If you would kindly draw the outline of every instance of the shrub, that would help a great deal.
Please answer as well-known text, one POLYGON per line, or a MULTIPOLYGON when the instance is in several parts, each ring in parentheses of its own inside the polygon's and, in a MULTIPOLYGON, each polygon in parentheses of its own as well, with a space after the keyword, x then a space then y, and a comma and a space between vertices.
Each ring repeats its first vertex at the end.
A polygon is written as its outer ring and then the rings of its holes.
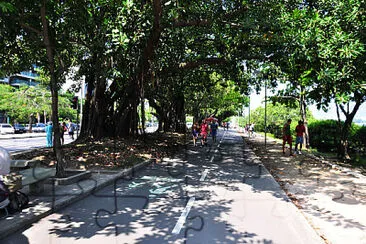
POLYGON ((309 136, 310 140, 310 144, 311 146, 316 148, 320 151, 327 152, 334 151, 337 149, 338 143, 340 140, 340 134, 338 131, 338 126, 337 121, 333 120, 318 120, 308 125, 309 136))
POLYGON ((360 151, 365 153, 366 151, 366 126, 361 126, 355 125, 353 126, 352 127, 352 133, 350 139, 350 148, 353 150, 360 151))
MULTIPOLYGON (((311 146, 316 148, 320 151, 327 152, 332 152, 337 150, 337 147, 340 141, 340 134, 338 126, 338 122, 335 120, 319 120, 312 123, 308 126, 310 141, 311 146)), ((359 126, 355 124, 352 124, 349 134, 348 140, 349 150, 358 150, 365 151, 366 143, 366 126, 359 126)))

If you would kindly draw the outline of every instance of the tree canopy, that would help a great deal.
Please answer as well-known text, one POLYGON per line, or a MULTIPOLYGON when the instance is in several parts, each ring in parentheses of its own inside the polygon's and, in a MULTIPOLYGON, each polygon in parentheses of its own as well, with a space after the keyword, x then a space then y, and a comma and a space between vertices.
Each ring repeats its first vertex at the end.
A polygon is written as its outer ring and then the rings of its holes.
MULTIPOLYGON (((335 100, 340 111, 346 115, 349 124, 360 106, 365 100, 365 92, 360 88, 365 82, 365 3, 361 0, 322 0, 318 1, 280 0, 254 1, 220 0, 206 1, 156 0, 146 1, 104 0, 58 1, 10 0, 0 2, 1 74, 9 74, 35 64, 45 69, 50 78, 53 120, 58 121, 58 91, 71 67, 79 67, 78 77, 84 76, 87 88, 81 136, 99 138, 105 136, 129 136, 137 134, 139 121, 144 123, 143 102, 147 99, 156 112, 162 130, 182 131, 186 112, 198 117, 214 114, 222 119, 232 115, 247 101, 246 97, 253 89, 258 90, 266 84, 271 90, 281 82, 287 86, 276 97, 278 103, 292 97, 300 104, 302 117, 306 117, 306 105, 313 102, 320 108, 327 109, 331 101, 335 100), (352 101, 355 105, 352 110, 347 110, 347 104, 352 101), (269 71, 262 66, 271 67, 269 71)), ((347 126, 343 130, 347 135, 347 126)))

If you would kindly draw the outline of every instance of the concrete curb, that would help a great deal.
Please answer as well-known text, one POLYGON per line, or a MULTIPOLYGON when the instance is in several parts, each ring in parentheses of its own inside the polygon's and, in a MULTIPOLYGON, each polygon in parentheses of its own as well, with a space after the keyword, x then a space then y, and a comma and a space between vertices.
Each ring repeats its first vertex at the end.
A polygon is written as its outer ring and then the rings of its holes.
POLYGON ((39 220, 63 208, 88 196, 94 192, 99 190, 107 186, 112 183, 118 179, 137 171, 151 163, 151 160, 146 160, 130 168, 125 169, 121 172, 114 175, 112 177, 101 182, 96 182, 96 184, 89 185, 85 191, 83 190, 81 194, 69 195, 55 201, 44 203, 40 202, 34 206, 35 211, 30 212, 26 213, 26 212, 17 213, 12 217, 0 220, 0 240, 11 234, 28 227, 39 220))
POLYGON ((0 140, 19 139, 28 138, 45 137, 46 137, 46 134, 44 133, 27 133, 25 134, 14 134, 0 135, 0 140))

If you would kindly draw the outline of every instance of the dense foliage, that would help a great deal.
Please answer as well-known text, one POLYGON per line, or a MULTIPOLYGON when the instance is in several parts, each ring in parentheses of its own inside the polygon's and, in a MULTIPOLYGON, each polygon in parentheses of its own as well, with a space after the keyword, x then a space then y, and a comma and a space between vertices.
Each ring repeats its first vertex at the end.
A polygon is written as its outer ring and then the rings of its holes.
MULTIPOLYGON (((311 141, 311 146, 323 152, 335 152, 339 153, 338 151, 339 139, 340 141, 339 125, 337 121, 333 120, 319 120, 309 124, 309 129, 311 141)), ((366 152, 366 126, 359 126, 353 123, 349 135, 350 140, 349 147, 350 151, 354 153, 357 152, 366 152)))
MULTIPOLYGON (((16 122, 23 124, 28 123, 32 120, 32 123, 49 121, 51 118, 51 93, 48 89, 40 87, 41 86, 31 87, 23 86, 18 89, 7 85, 0 85, 0 111, 6 111, 6 113, 11 119, 12 124, 16 122)), ((60 118, 68 118, 73 119, 76 115, 76 111, 70 107, 70 98, 71 94, 62 94, 59 98, 59 104, 60 118)))
MULTIPOLYGON (((223 120, 240 111, 247 102, 246 96, 253 90, 258 90, 265 84, 271 89, 284 82, 286 88, 281 90, 278 96, 273 97, 274 101, 298 106, 301 119, 307 120, 307 104, 314 103, 325 110, 333 99, 337 102, 339 113, 345 114, 346 120, 341 131, 340 143, 343 148, 343 155, 347 155, 349 129, 360 105, 366 100, 365 91, 362 86, 365 82, 365 46, 366 20, 364 0, 325 0, 315 1, 287 0, 248 1, 226 0, 201 1, 161 0, 144 1, 122 0, 39 1, 31 0, 0 0, 0 74, 10 74, 29 67, 33 64, 43 68, 48 76, 52 102, 52 121, 57 122, 60 115, 59 90, 71 68, 78 67, 77 77, 84 77, 87 87, 81 136, 97 138, 112 136, 123 137, 137 135, 139 123, 145 124, 144 102, 146 98, 155 110, 159 123, 159 129, 183 132, 184 128, 186 112, 198 118, 213 114, 223 120), (354 106, 346 110, 348 102, 353 102, 354 106)), ((57 142, 54 149, 61 148, 57 142)))
MULTIPOLYGON (((285 105, 278 104, 274 105, 270 103, 267 106, 267 111, 265 114, 265 107, 259 107, 253 111, 251 111, 251 115, 250 122, 255 124, 255 130, 258 131, 264 132, 266 127, 268 133, 272 133, 278 138, 282 138, 282 126, 286 123, 288 119, 292 119, 291 130, 294 131, 298 121, 302 119, 299 113, 299 107, 289 107, 285 105)), ((308 123, 312 123, 315 120, 312 115, 310 111, 307 111, 308 115, 308 123)), ((249 115, 245 118, 249 119, 249 115)))

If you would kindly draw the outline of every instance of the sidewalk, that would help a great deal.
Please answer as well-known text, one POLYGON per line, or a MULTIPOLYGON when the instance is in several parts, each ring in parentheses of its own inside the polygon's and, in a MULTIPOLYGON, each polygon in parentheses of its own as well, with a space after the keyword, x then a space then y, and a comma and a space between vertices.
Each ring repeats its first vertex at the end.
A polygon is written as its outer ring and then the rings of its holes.
MULTIPOLYGON (((119 172, 115 171, 101 172, 92 172, 91 178, 80 182, 68 185, 55 185, 53 190, 53 184, 45 184, 45 192, 39 195, 29 195, 29 201, 30 199, 29 207, 25 209, 20 213, 16 213, 5 218, 0 219, 0 240, 9 235, 29 226, 33 223, 66 206, 81 199, 106 186, 112 183, 117 179, 130 174, 132 171, 137 170, 149 164, 151 161, 146 161, 136 165, 132 168, 123 170, 119 172)), ((24 187, 21 191, 27 194, 29 190, 28 187, 24 187)))
MULTIPOLYGON (((12 134, 0 134, 0 140, 17 139, 27 138, 46 137, 46 133, 44 132, 33 132, 35 133, 30 133, 12 134)), ((77 138, 78 133, 75 133, 75 138, 77 138)), ((65 137, 67 133, 65 131, 65 137)))
POLYGON ((295 157, 288 157, 289 152, 284 156, 282 153, 282 142, 271 138, 267 138, 267 148, 264 147, 264 137, 258 134, 254 137, 247 137, 245 134, 245 140, 260 159, 263 164, 271 173, 293 202, 301 211, 317 232, 327 243, 338 244, 350 243, 351 244, 366 244, 366 176, 361 174, 358 170, 339 166, 334 163, 305 152, 301 155, 295 155, 295 157))

